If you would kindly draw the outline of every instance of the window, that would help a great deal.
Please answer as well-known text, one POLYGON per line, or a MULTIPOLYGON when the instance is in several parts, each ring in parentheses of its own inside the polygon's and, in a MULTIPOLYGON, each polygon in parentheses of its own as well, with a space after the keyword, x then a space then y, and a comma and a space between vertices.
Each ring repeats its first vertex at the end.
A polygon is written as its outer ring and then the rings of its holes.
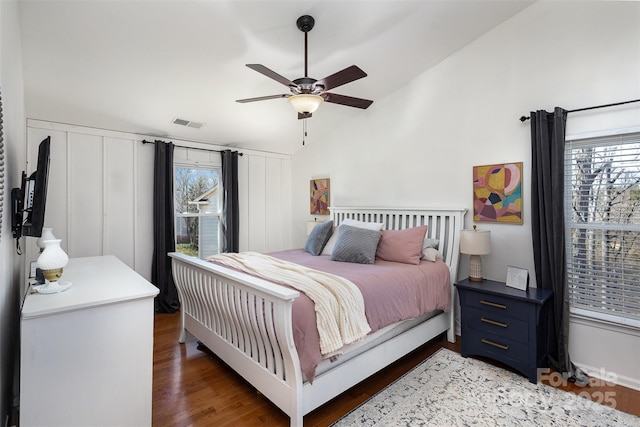
POLYGON ((219 169, 215 168, 180 166, 174 166, 174 197, 176 244, 176 251, 202 259, 215 254, 219 253, 220 243, 220 217, 221 213, 219 169))
POLYGON ((568 284, 571 312, 611 322, 640 328, 640 132, 620 135, 568 141, 565 148, 565 206, 568 284))

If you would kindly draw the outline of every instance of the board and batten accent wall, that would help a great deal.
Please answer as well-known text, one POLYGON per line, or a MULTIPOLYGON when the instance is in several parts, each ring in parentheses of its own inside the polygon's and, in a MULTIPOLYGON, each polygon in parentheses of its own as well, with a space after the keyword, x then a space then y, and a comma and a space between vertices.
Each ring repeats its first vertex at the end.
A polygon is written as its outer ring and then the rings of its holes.
MULTIPOLYGON (((127 133, 38 120, 27 119, 27 174, 35 170, 38 145, 46 136, 51 136, 51 149, 45 225, 52 228, 55 236, 62 240, 62 247, 72 258, 113 254, 145 278, 150 281, 153 247, 153 175, 154 149, 152 144, 141 144, 142 140, 162 139, 183 146, 221 150, 227 147, 182 140, 127 133)), ((240 250, 267 252, 291 248, 291 160, 289 155, 242 150, 244 155, 239 158, 240 250)), ((175 147, 174 162, 182 164, 215 166, 220 164, 219 153, 175 147)), ((35 238, 27 237, 22 242, 27 262, 37 259, 38 251, 35 238)))

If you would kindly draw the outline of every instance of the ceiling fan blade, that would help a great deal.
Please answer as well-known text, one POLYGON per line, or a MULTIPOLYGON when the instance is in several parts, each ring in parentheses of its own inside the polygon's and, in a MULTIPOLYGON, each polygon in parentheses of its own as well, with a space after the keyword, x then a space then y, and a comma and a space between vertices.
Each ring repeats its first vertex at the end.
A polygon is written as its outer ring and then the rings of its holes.
POLYGON ((244 99, 236 100, 236 102, 243 103, 253 102, 279 98, 287 98, 292 95, 284 94, 281 94, 277 95, 273 95, 258 97, 244 99))
POLYGON ((322 95, 326 102, 334 103, 347 106, 364 109, 368 108, 374 101, 365 99, 330 93, 325 93, 322 95))
POLYGON ((282 76, 268 68, 260 64, 246 64, 246 66, 274 80, 286 86, 291 87, 297 87, 297 84, 282 76))
POLYGON ((346 68, 322 79, 316 82, 315 86, 321 85, 324 87, 323 91, 327 91, 350 82, 360 79, 367 76, 365 72, 358 67, 354 65, 346 68))

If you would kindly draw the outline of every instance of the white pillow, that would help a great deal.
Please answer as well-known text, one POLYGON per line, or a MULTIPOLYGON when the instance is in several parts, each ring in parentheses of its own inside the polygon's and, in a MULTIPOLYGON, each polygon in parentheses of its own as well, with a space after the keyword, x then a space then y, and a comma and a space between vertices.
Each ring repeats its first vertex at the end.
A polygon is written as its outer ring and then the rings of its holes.
MULTIPOLYGON (((339 225, 346 225, 354 227, 380 231, 384 225, 383 223, 365 222, 355 220, 351 219, 344 219, 339 225)), ((323 248, 321 255, 331 255, 336 242, 338 238, 338 232, 334 232, 323 248)))
POLYGON ((422 259, 429 261, 434 262, 438 259, 443 260, 443 256, 437 249, 433 248, 424 248, 422 254, 422 259))

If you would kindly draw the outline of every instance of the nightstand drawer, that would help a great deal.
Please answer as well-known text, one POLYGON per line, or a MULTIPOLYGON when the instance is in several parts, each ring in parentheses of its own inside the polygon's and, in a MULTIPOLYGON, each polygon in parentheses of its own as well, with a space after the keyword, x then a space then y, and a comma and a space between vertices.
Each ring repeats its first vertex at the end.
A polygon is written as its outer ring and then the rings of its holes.
POLYGON ((490 333, 509 339, 527 344, 529 340, 528 322, 513 318, 500 313, 489 312, 489 310, 472 307, 466 307, 464 314, 466 324, 471 328, 490 333))
POLYGON ((480 309, 487 314, 495 314, 512 317, 516 319, 527 320, 529 303, 522 301, 518 301, 511 298, 476 292, 467 292, 465 304, 469 307, 475 307, 480 309))
POLYGON ((501 336, 471 329, 466 329, 467 334, 463 335, 468 347, 467 351, 471 354, 489 357, 510 365, 520 366, 528 360, 529 352, 529 346, 523 343, 507 339, 501 336))

